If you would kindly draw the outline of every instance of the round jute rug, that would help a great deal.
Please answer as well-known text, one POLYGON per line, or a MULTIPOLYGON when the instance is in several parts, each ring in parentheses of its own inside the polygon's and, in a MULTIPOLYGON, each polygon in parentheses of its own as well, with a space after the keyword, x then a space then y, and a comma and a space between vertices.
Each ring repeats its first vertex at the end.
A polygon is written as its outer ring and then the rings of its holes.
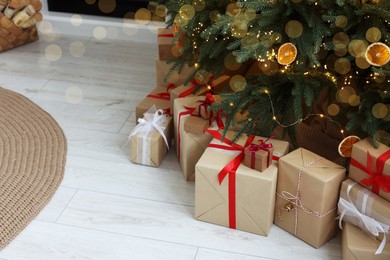
POLYGON ((61 128, 50 115, 28 99, 21 95, 6 89, 0 88, 0 249, 4 248, 15 237, 33 220, 45 205, 49 202, 63 178, 67 146, 65 137, 61 128))

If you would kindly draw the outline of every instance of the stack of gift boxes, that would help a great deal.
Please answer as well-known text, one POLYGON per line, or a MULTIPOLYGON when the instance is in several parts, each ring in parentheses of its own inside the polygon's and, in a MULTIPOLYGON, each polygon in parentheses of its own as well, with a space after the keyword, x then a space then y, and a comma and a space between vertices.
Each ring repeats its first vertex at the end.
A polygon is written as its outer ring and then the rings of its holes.
MULTIPOLYGON (((175 56, 175 43, 173 33, 168 29, 160 29, 159 34, 159 58, 156 62, 157 86, 137 107, 137 117, 139 124, 133 132, 131 141, 133 162, 158 167, 170 143, 172 135, 176 152, 185 180, 195 182, 195 219, 265 236, 269 233, 273 223, 314 247, 319 248, 336 235, 340 226, 342 233, 343 259, 390 259, 390 247, 386 242, 390 221, 390 148, 380 143, 378 148, 374 148, 367 138, 353 145, 348 177, 345 168, 303 148, 289 152, 289 143, 268 137, 252 136, 241 136, 237 138, 237 132, 224 128, 223 113, 211 111, 209 106, 220 100, 220 96, 211 94, 207 86, 201 87, 197 97, 193 93, 195 82, 190 80, 188 85, 182 85, 194 72, 193 68, 187 67, 171 81, 163 80, 171 68, 167 61, 175 56)), ((229 85, 230 76, 222 76, 209 83, 217 89, 222 89, 229 85)))

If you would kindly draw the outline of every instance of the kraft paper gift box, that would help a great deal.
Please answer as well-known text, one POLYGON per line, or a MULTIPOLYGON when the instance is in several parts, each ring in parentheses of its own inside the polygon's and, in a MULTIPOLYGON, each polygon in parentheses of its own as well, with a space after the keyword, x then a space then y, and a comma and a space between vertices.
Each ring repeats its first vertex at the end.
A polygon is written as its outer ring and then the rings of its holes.
POLYGON ((157 38, 158 36, 157 42, 158 40, 158 49, 159 59, 163 61, 169 60, 173 59, 178 56, 177 49, 178 51, 178 41, 174 39, 173 29, 171 28, 159 28, 158 31, 157 38))
POLYGON ((316 154, 304 149, 300 148, 282 157, 279 161, 279 168, 277 194, 275 212, 275 224, 316 248, 318 248, 334 236, 336 229, 337 204, 341 183, 345 178, 346 169, 316 154))
POLYGON ((181 85, 185 82, 192 78, 193 75, 195 71, 195 67, 189 67, 187 64, 183 66, 182 70, 179 72, 175 70, 169 75, 168 75, 171 70, 172 64, 168 64, 167 61, 156 59, 156 87, 166 87, 170 84, 174 84, 177 87, 181 85))
POLYGON ((162 110, 157 110, 153 107, 145 113, 143 118, 130 134, 129 136, 131 151, 131 162, 144 165, 156 167, 159 166, 166 153, 169 148, 171 137, 171 131, 172 117, 163 114, 162 110))
MULTIPOLYGON (((233 151, 225 150, 215 147, 208 147, 196 165, 195 192, 195 218, 199 220, 261 235, 268 235, 273 222, 275 201, 275 196, 278 170, 276 162, 263 172, 259 172, 243 165, 238 157, 243 156, 243 150, 248 139, 248 136, 241 136, 234 146, 238 145, 243 147, 233 151), (227 164, 231 171, 221 172, 227 164)), ((210 146, 233 147, 221 142, 218 137, 211 142, 210 146)), ((228 130, 225 140, 232 140, 236 133, 228 130)))
POLYGON ((189 116, 184 122, 184 130, 186 133, 197 134, 204 134, 207 129, 209 128, 210 124, 210 120, 204 119, 198 116, 189 116))
POLYGON ((342 250, 343 260, 386 260, 390 259, 390 243, 387 243, 381 254, 375 255, 375 251, 376 251, 381 242, 377 240, 370 237, 359 228, 351 224, 343 222, 342 239, 342 250))
POLYGON ((347 179, 342 183, 340 195, 340 199, 338 204, 339 218, 339 223, 340 229, 342 220, 358 227, 368 235, 378 239, 382 241, 381 245, 378 248, 376 254, 380 254, 387 241, 383 236, 387 236, 390 230, 390 202, 378 196, 359 184, 349 179, 347 179))
POLYGON ((165 88, 159 87, 161 88, 156 88, 141 101, 136 107, 136 112, 135 110, 136 121, 140 118, 142 118, 144 113, 147 111, 154 105, 156 106, 156 109, 163 109, 166 114, 170 115, 172 110, 171 111, 170 104, 170 96, 168 92, 167 93, 167 88, 165 88))
POLYGON ((245 150, 245 157, 243 163, 246 166, 261 172, 265 170, 272 164, 273 157, 273 153, 274 147, 273 149, 272 143, 266 142, 269 140, 264 140, 262 139, 255 143, 253 143, 248 147, 245 150))
POLYGON ((191 97, 176 99, 174 103, 174 132, 175 146, 179 162, 184 176, 187 181, 194 181, 195 177, 195 166, 199 159, 202 155, 207 146, 213 138, 209 133, 198 134, 186 133, 184 129, 184 123, 191 115, 195 111, 196 101, 206 98, 203 96, 196 97, 191 97))
POLYGON ((181 85, 175 88, 170 91, 172 106, 175 99, 180 98, 197 96, 204 95, 209 92, 211 91, 215 93, 218 93, 229 85, 230 77, 230 76, 223 75, 218 78, 212 81, 211 87, 207 86, 201 87, 194 95, 194 92, 196 88, 192 82, 191 84, 191 82, 186 85, 181 85))
POLYGON ((380 143, 378 148, 374 148, 368 138, 367 138, 353 145, 351 159, 350 163, 349 178, 363 185, 387 200, 390 201, 390 147, 380 143))

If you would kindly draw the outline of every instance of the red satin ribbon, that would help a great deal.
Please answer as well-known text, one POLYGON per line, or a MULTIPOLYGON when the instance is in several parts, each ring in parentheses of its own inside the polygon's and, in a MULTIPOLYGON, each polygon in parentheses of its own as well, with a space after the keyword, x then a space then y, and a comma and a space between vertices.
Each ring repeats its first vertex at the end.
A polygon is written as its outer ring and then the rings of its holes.
POLYGON ((184 106, 184 108, 185 110, 179 113, 178 118, 177 132, 178 136, 177 145, 177 149, 178 159, 180 163, 180 153, 181 139, 180 130, 181 122, 181 118, 186 115, 190 115, 194 112, 196 108, 194 107, 188 107, 184 106))
POLYGON ((264 141, 263 139, 258 140, 259 144, 255 144, 253 143, 249 145, 246 149, 247 152, 251 152, 251 168, 254 169, 255 167, 255 153, 260 150, 266 151, 268 155, 267 156, 267 169, 269 166, 269 160, 271 155, 270 148, 272 148, 273 147, 271 143, 270 144, 266 144, 266 142, 271 138, 269 138, 264 141))
POLYGON ((174 37, 174 36, 173 32, 172 34, 158 34, 158 37, 174 37))
POLYGON ((167 92, 171 89, 177 88, 176 87, 176 85, 172 83, 170 83, 167 87, 167 92))
POLYGON ((152 98, 158 99, 165 100, 169 101, 170 99, 170 94, 168 93, 161 93, 157 94, 148 94, 147 97, 152 98))
POLYGON ((183 92, 179 94, 179 98, 187 97, 188 96, 192 94, 196 87, 194 86, 192 87, 191 87, 183 92))
POLYGON ((229 221, 229 227, 236 229, 236 172, 239 166, 244 158, 245 154, 244 152, 246 147, 250 145, 253 141, 255 136, 252 135, 248 137, 244 146, 239 145, 232 142, 226 138, 223 138, 221 134, 217 131, 213 130, 207 130, 206 132, 210 133, 213 137, 229 145, 230 146, 226 146, 217 144, 209 144, 208 148, 209 147, 218 148, 218 149, 235 151, 240 151, 240 153, 221 170, 218 175, 219 184, 221 185, 223 181, 228 174, 228 181, 229 179, 228 187, 229 221))
POLYGON ((204 108, 206 115, 210 116, 210 125, 212 120, 213 114, 213 112, 212 111, 208 111, 208 107, 212 105, 215 101, 211 93, 207 93, 205 99, 203 100, 199 100, 195 103, 199 103, 198 108, 198 114, 195 116, 201 116, 201 109, 204 108))
POLYGON ((390 192, 390 176, 383 175, 383 172, 386 161, 390 159, 390 149, 384 153, 377 158, 376 163, 376 172, 374 172, 372 160, 373 160, 369 152, 367 152, 367 166, 364 166, 359 162, 352 158, 350 164, 367 173, 371 177, 361 180, 361 183, 369 187, 372 186, 372 191, 377 194, 378 194, 381 189, 385 192, 390 192))

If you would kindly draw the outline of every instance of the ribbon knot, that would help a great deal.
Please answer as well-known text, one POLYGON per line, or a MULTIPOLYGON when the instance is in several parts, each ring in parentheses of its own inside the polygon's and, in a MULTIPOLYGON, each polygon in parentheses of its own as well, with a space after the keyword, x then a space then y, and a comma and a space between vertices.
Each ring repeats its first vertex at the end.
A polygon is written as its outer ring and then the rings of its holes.
MULTIPOLYGON (((339 222, 339 226, 342 230, 342 220, 345 218, 347 221, 357 225, 360 228, 367 233, 371 234, 376 237, 381 233, 385 234, 381 243, 375 253, 375 255, 382 253, 386 243, 386 237, 390 230, 390 226, 382 223, 366 215, 361 213, 358 209, 352 202, 349 195, 351 189, 356 183, 351 184, 347 188, 347 196, 348 200, 344 199, 345 198, 340 198, 338 203, 338 207, 341 212, 339 218, 338 216, 339 222)), ((364 196, 368 196, 366 193, 364 196)))

